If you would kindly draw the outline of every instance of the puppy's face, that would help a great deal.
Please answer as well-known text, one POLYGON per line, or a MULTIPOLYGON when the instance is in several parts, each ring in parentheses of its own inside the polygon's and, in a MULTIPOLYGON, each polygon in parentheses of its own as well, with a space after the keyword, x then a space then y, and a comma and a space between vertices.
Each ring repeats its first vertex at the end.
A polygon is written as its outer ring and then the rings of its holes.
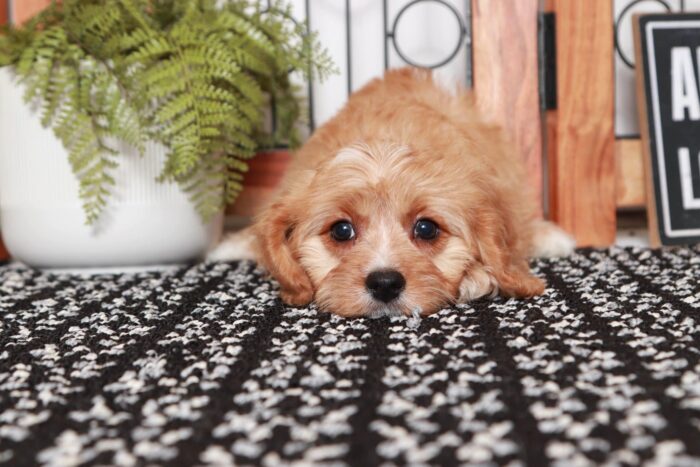
POLYGON ((449 169, 450 164, 441 164, 439 157, 419 158, 407 147, 386 145, 379 147, 355 146, 342 150, 309 177, 309 183, 271 208, 258 225, 263 263, 281 283, 283 300, 298 305, 314 299, 320 307, 344 316, 375 316, 419 313, 427 315, 460 298, 472 298, 492 292, 501 284, 491 271, 494 267, 513 272, 510 264, 488 265, 484 260, 491 255, 496 262, 503 262, 500 252, 487 251, 506 247, 492 242, 478 242, 479 235, 489 235, 490 228, 481 229, 473 225, 486 202, 483 191, 464 181, 470 174, 449 169))

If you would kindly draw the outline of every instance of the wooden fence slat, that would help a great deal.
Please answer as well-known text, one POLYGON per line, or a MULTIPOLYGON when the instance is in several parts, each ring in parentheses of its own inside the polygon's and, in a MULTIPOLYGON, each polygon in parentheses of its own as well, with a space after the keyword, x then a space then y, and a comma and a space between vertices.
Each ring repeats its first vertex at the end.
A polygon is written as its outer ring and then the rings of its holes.
POLYGON ((530 185, 539 205, 539 214, 542 214, 543 173, 542 132, 539 100, 538 51, 538 24, 539 0, 472 0, 473 33, 473 72, 475 97, 480 109, 489 121, 502 126, 525 162, 530 185))
POLYGON ((620 139, 615 142, 616 178, 616 204, 618 208, 625 208, 646 209, 646 196, 644 162, 642 143, 641 139, 620 139))
POLYGON ((8 12, 8 0, 0 0, 0 25, 4 24, 7 22, 8 18, 7 16, 8 12))
POLYGON ((550 189, 550 214, 563 228, 575 235, 579 246, 605 246, 614 243, 616 231, 616 208, 614 138, 613 19, 612 0, 591 0, 585 1, 555 0, 556 17, 558 106, 556 120, 556 149, 549 161, 550 189))

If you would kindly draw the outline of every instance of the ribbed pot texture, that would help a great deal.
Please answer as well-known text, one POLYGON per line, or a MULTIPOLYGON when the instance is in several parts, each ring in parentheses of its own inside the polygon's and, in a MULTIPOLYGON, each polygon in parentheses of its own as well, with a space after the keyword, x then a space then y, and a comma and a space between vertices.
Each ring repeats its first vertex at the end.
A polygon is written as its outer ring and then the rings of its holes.
POLYGON ((23 102, 23 88, 8 68, 0 69, 0 227, 6 246, 13 258, 33 266, 61 268, 138 266, 186 262, 201 257, 218 238, 222 227, 222 215, 205 225, 186 196, 176 184, 156 181, 165 160, 165 147, 155 143, 148 144, 143 157, 128 147, 120 148, 119 167, 112 172, 116 182, 106 210, 94 225, 87 225, 79 194, 79 183, 71 171, 66 150, 50 129, 41 127, 39 113, 23 102))

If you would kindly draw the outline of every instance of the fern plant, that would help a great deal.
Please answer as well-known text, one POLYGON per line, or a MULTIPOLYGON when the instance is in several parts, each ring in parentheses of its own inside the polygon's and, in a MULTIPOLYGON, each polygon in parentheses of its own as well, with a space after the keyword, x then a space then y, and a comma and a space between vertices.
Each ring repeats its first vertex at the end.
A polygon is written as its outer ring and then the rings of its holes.
POLYGON ((299 72, 307 79, 323 78, 334 69, 327 52, 320 47, 316 37, 292 19, 290 6, 281 0, 57 0, 22 27, 5 27, 0 34, 0 66, 12 66, 26 87, 26 102, 40 105, 43 125, 50 126, 68 151, 70 164, 80 183, 80 193, 88 223, 94 223, 106 205, 114 181, 110 174, 119 161, 118 144, 127 144, 142 151, 147 140, 159 142, 169 150, 160 179, 179 182, 205 220, 233 201, 241 190, 247 162, 261 146, 299 143, 294 124, 302 117, 302 107, 289 74, 299 72), (274 101, 278 123, 275 133, 263 129, 264 111, 274 101))

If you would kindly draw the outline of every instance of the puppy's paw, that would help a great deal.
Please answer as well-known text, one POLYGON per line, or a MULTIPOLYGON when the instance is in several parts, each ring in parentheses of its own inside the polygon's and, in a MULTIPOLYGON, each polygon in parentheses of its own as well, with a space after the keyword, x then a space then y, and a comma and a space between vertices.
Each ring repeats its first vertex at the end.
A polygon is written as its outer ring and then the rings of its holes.
POLYGON ((517 280, 502 289, 502 294, 509 297, 524 298, 529 298, 541 295, 544 293, 546 285, 543 280, 531 274, 525 275, 518 275, 517 280))
POLYGON ((292 291, 285 289, 280 290, 280 296, 283 302, 288 305, 295 306, 303 306, 307 305, 311 303, 313 299, 313 291, 309 289, 303 288, 299 288, 299 289, 292 291))
POLYGON ((466 303, 486 296, 493 297, 498 294, 498 285, 495 278, 481 267, 474 269, 468 273, 461 283, 459 289, 458 303, 466 303))
POLYGON ((218 245, 207 254, 207 260, 212 261, 256 260, 252 246, 254 238, 250 228, 227 234, 218 245))
POLYGON ((533 238, 533 247, 532 256, 542 258, 551 258, 568 256, 573 252, 576 246, 576 242, 574 238, 559 227, 553 223, 546 221, 537 221, 533 238))

